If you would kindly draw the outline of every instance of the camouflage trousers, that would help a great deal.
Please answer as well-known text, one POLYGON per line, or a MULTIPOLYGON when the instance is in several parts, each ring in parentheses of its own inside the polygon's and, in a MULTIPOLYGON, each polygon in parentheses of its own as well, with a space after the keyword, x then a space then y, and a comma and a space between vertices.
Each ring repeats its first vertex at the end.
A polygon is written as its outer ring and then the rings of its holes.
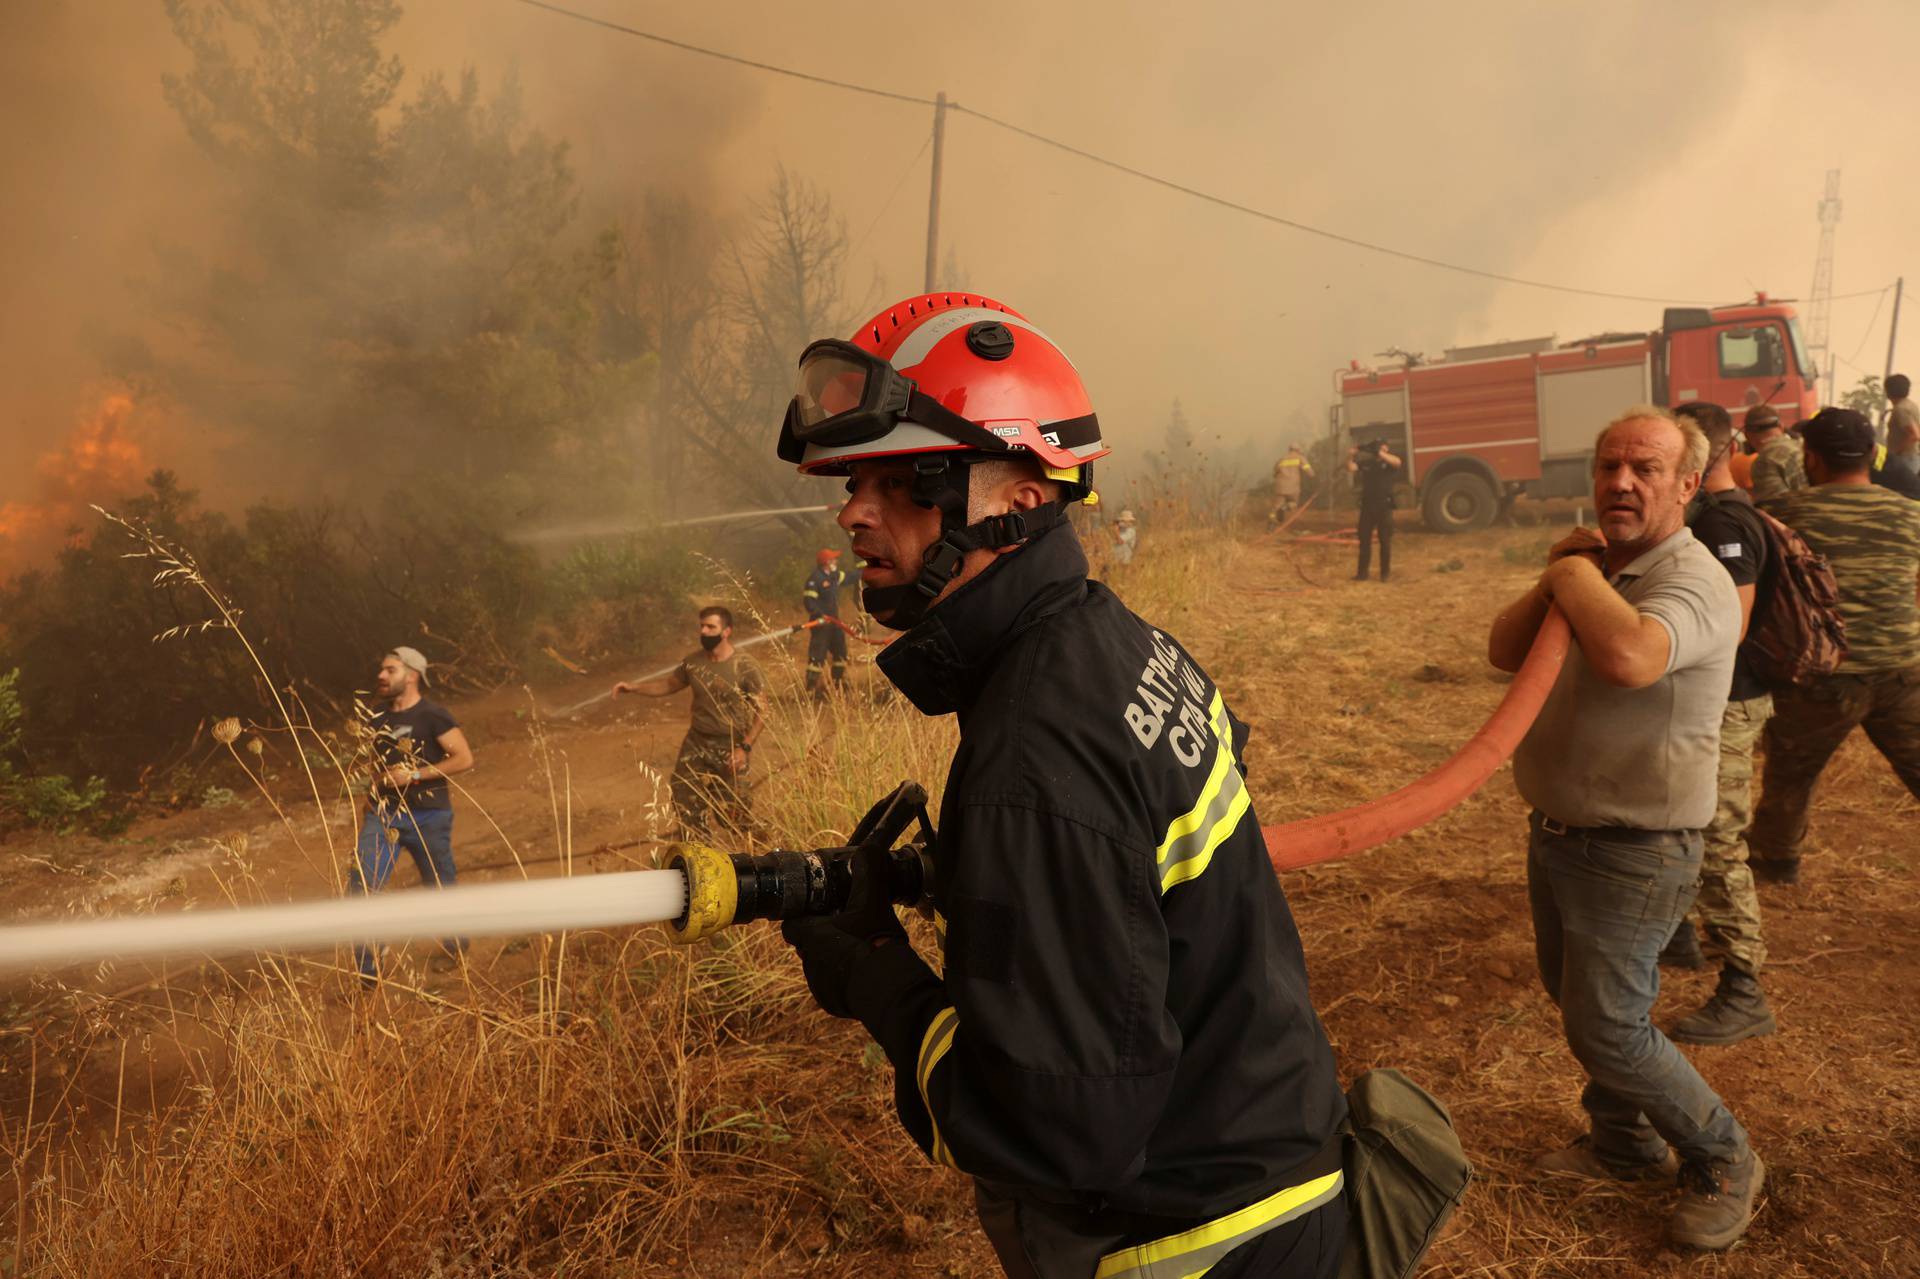
POLYGON ((749 829, 751 818, 744 772, 735 775, 730 758, 735 744, 731 738, 690 733, 682 742, 670 780, 672 797, 682 832, 688 837, 722 839, 742 837, 749 829))
POLYGON ((1787 688, 1775 695, 1776 713, 1767 733, 1762 793, 1748 837, 1755 861, 1796 860, 1808 829, 1808 811, 1815 786, 1824 767, 1856 726, 1864 727, 1870 741, 1888 761, 1911 793, 1920 798, 1920 664, 1896 670, 1817 677, 1811 684, 1787 688))
POLYGON ((1753 811, 1752 794, 1755 748, 1773 712, 1773 698, 1765 694, 1755 699, 1729 702, 1723 714, 1718 771, 1718 796, 1715 815, 1703 834, 1701 881, 1695 908, 1706 935, 1705 950, 1728 966, 1758 977, 1765 958, 1759 902, 1749 867, 1746 834, 1753 811))

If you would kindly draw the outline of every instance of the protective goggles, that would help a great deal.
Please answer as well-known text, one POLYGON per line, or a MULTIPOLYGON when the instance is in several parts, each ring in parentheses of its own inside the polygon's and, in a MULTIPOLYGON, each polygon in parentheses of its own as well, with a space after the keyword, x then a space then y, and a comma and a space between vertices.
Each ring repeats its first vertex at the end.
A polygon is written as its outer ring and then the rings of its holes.
POLYGON ((1009 452, 1006 440, 943 407, 884 359, 845 341, 825 338, 809 345, 799 358, 797 391, 787 410, 780 443, 780 456, 785 461, 800 462, 805 446, 846 447, 879 441, 903 421, 919 424, 966 447, 993 452, 1009 452))

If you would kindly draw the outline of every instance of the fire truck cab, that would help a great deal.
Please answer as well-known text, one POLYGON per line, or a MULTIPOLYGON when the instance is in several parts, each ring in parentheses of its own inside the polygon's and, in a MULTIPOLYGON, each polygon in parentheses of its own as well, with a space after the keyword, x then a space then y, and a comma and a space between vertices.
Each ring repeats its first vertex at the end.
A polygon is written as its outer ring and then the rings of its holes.
POLYGON ((1761 294, 1749 303, 1730 307, 1667 309, 1660 329, 1641 333, 1605 333, 1562 344, 1552 337, 1450 349, 1437 361, 1409 355, 1370 369, 1355 362, 1341 372, 1334 424, 1348 445, 1382 437, 1407 462, 1406 485, 1430 529, 1453 532, 1486 527, 1519 497, 1580 497, 1591 493, 1591 458, 1597 434, 1624 408, 1644 402, 1675 407, 1696 400, 1726 406, 1739 426, 1747 409, 1766 402, 1790 426, 1816 410, 1815 380, 1794 310, 1761 294))

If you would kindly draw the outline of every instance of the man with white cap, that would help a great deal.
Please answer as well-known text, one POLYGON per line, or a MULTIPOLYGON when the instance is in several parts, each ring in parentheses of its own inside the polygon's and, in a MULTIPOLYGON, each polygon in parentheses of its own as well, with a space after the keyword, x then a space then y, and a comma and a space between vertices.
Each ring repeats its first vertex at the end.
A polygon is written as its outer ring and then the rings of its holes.
POLYGON ((1112 562, 1117 565, 1131 564, 1137 545, 1138 537, 1135 514, 1129 509, 1123 509, 1117 518, 1114 533, 1114 544, 1111 555, 1112 562))
MULTIPOLYGON (((446 708, 424 697, 429 662, 417 649, 401 645, 384 656, 376 680, 376 692, 388 705, 367 719, 374 758, 374 778, 357 844, 356 864, 348 879, 350 893, 378 892, 385 886, 402 847, 412 856, 423 884, 439 887, 454 885, 457 876, 451 846, 453 815, 447 778, 473 768, 474 755, 462 731, 446 708)), ((356 946, 356 961, 365 981, 377 976, 376 956, 369 947, 356 946)), ((465 947, 463 938, 442 942, 449 960, 465 947)))

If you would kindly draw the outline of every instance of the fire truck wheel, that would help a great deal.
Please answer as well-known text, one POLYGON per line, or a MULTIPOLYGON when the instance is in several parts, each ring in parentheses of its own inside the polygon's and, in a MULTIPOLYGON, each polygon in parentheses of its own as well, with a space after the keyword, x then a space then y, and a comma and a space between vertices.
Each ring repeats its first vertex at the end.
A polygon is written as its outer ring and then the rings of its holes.
POLYGON ((1440 478, 1427 486, 1423 506, 1424 521, 1433 531, 1451 533, 1483 529, 1490 525, 1498 513, 1499 503, 1493 487, 1478 474, 1457 470, 1440 478))

